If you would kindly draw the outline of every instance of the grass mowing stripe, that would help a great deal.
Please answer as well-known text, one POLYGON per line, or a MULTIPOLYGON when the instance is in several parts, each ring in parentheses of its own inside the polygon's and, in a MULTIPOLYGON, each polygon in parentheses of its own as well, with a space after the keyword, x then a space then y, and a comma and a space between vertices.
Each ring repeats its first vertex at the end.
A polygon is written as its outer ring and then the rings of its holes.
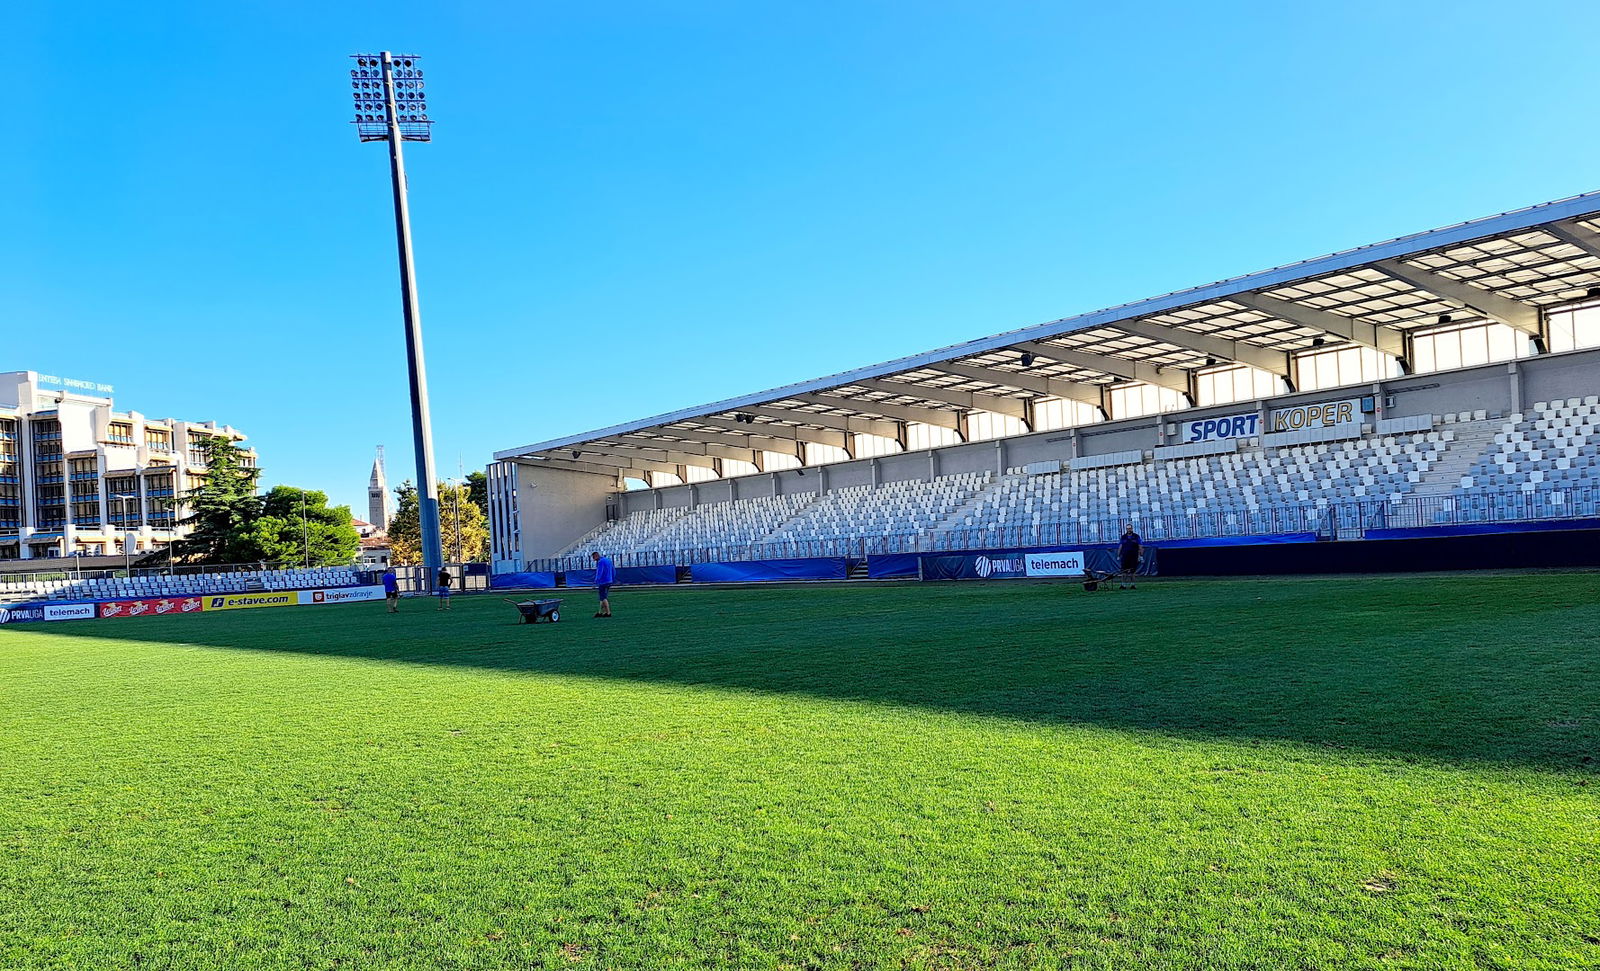
POLYGON ((1596 578, 1582 574, 1529 580, 1480 577, 1165 585, 1120 597, 1029 585, 625 592, 616 621, 518 628, 504 604, 465 598, 451 616, 350 606, 0 630, 0 964, 18 967, 1308 967, 1597 967, 1597 803, 1593 791, 1596 578))

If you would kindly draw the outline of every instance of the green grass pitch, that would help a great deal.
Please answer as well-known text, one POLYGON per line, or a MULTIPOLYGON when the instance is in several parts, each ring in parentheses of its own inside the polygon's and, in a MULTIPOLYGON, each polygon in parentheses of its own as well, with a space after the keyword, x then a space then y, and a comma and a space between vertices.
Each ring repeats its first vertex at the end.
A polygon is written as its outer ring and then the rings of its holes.
POLYGON ((0 967, 11 969, 992 968, 1181 969, 1600 968, 1600 574, 1149 582, 1136 591, 1088 594, 1073 584, 997 583, 618 591, 615 620, 592 620, 591 593, 573 592, 562 624, 519 627, 513 608, 489 597, 461 598, 449 615, 412 600, 394 617, 377 604, 0 628, 0 967))

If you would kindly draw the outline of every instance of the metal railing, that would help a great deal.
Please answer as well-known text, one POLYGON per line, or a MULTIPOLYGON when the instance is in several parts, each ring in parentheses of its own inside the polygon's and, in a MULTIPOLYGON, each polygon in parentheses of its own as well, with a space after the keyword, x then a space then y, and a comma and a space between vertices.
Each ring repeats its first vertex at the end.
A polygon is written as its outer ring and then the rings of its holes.
MULTIPOLYGON (((618 568, 794 558, 840 557, 857 559, 882 554, 1115 543, 1127 523, 1133 523, 1147 545, 1179 540, 1314 533, 1320 539, 1361 538, 1370 530, 1491 524, 1600 517, 1600 486, 1545 491, 1481 493, 1297 503, 1255 509, 1166 514, 1131 513, 1126 516, 1036 524, 948 529, 929 532, 734 545, 719 544, 611 553, 618 568)), ((555 572, 592 569, 592 562, 587 554, 526 560, 526 571, 555 572)))

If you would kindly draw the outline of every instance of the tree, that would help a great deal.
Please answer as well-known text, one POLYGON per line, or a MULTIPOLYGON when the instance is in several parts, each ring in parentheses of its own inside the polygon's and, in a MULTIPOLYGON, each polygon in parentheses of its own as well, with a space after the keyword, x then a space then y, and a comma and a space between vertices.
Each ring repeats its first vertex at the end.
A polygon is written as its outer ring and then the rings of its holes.
POLYGON ((208 469, 199 485, 184 494, 183 499, 191 513, 178 523, 191 531, 182 542, 186 560, 201 563, 223 563, 240 562, 250 559, 246 536, 252 523, 259 513, 260 501, 255 494, 259 470, 244 466, 243 451, 233 439, 221 436, 212 436, 201 441, 198 446, 206 459, 208 469))
MULTIPOLYGON (((441 545, 447 560, 467 562, 482 562, 488 558, 489 530, 483 511, 471 498, 471 486, 451 486, 442 483, 438 486, 441 545)), ((420 565, 421 555, 419 505, 415 487, 407 480, 396 488, 397 508, 388 528, 391 562, 399 565, 420 565)))
POLYGON ((246 558, 274 562, 307 563, 312 566, 343 566, 353 562, 359 550, 359 538, 348 506, 328 507, 325 492, 278 485, 260 498, 260 513, 251 525, 244 542, 252 554, 246 558))
POLYGON ((487 474, 481 470, 468 473, 466 477, 469 488, 469 500, 486 514, 489 508, 487 474))
POLYGON ((488 560, 489 528, 483 508, 472 499, 470 480, 467 486, 450 486, 441 484, 439 492, 440 500, 441 539, 446 558, 459 562, 482 562, 488 560))
POLYGON ((416 488, 407 479, 394 489, 397 501, 395 514, 391 518, 387 531, 390 544, 390 562, 396 565, 420 565, 420 521, 416 488))

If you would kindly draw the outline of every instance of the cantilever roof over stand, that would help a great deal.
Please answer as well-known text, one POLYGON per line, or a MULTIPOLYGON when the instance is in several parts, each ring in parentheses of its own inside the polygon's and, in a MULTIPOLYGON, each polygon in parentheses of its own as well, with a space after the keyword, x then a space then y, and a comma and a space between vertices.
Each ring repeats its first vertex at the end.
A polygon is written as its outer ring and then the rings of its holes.
POLYGON ((969 412, 991 412, 1027 421, 1033 400, 1045 396, 1083 402, 1109 413, 1107 390, 1137 382, 1194 395, 1196 374, 1203 368, 1243 363, 1278 376, 1292 390, 1298 353, 1342 346, 1372 347, 1410 366, 1410 332, 1439 324, 1441 317, 1494 321, 1515 328, 1545 346, 1547 310, 1600 294, 1600 193, 1590 193, 1025 328, 825 377, 496 453, 495 458, 612 475, 675 471, 682 464, 720 467, 720 458, 759 463, 763 451, 803 455, 802 442, 849 448, 855 433, 904 439, 905 422, 922 422, 963 432, 969 412))

